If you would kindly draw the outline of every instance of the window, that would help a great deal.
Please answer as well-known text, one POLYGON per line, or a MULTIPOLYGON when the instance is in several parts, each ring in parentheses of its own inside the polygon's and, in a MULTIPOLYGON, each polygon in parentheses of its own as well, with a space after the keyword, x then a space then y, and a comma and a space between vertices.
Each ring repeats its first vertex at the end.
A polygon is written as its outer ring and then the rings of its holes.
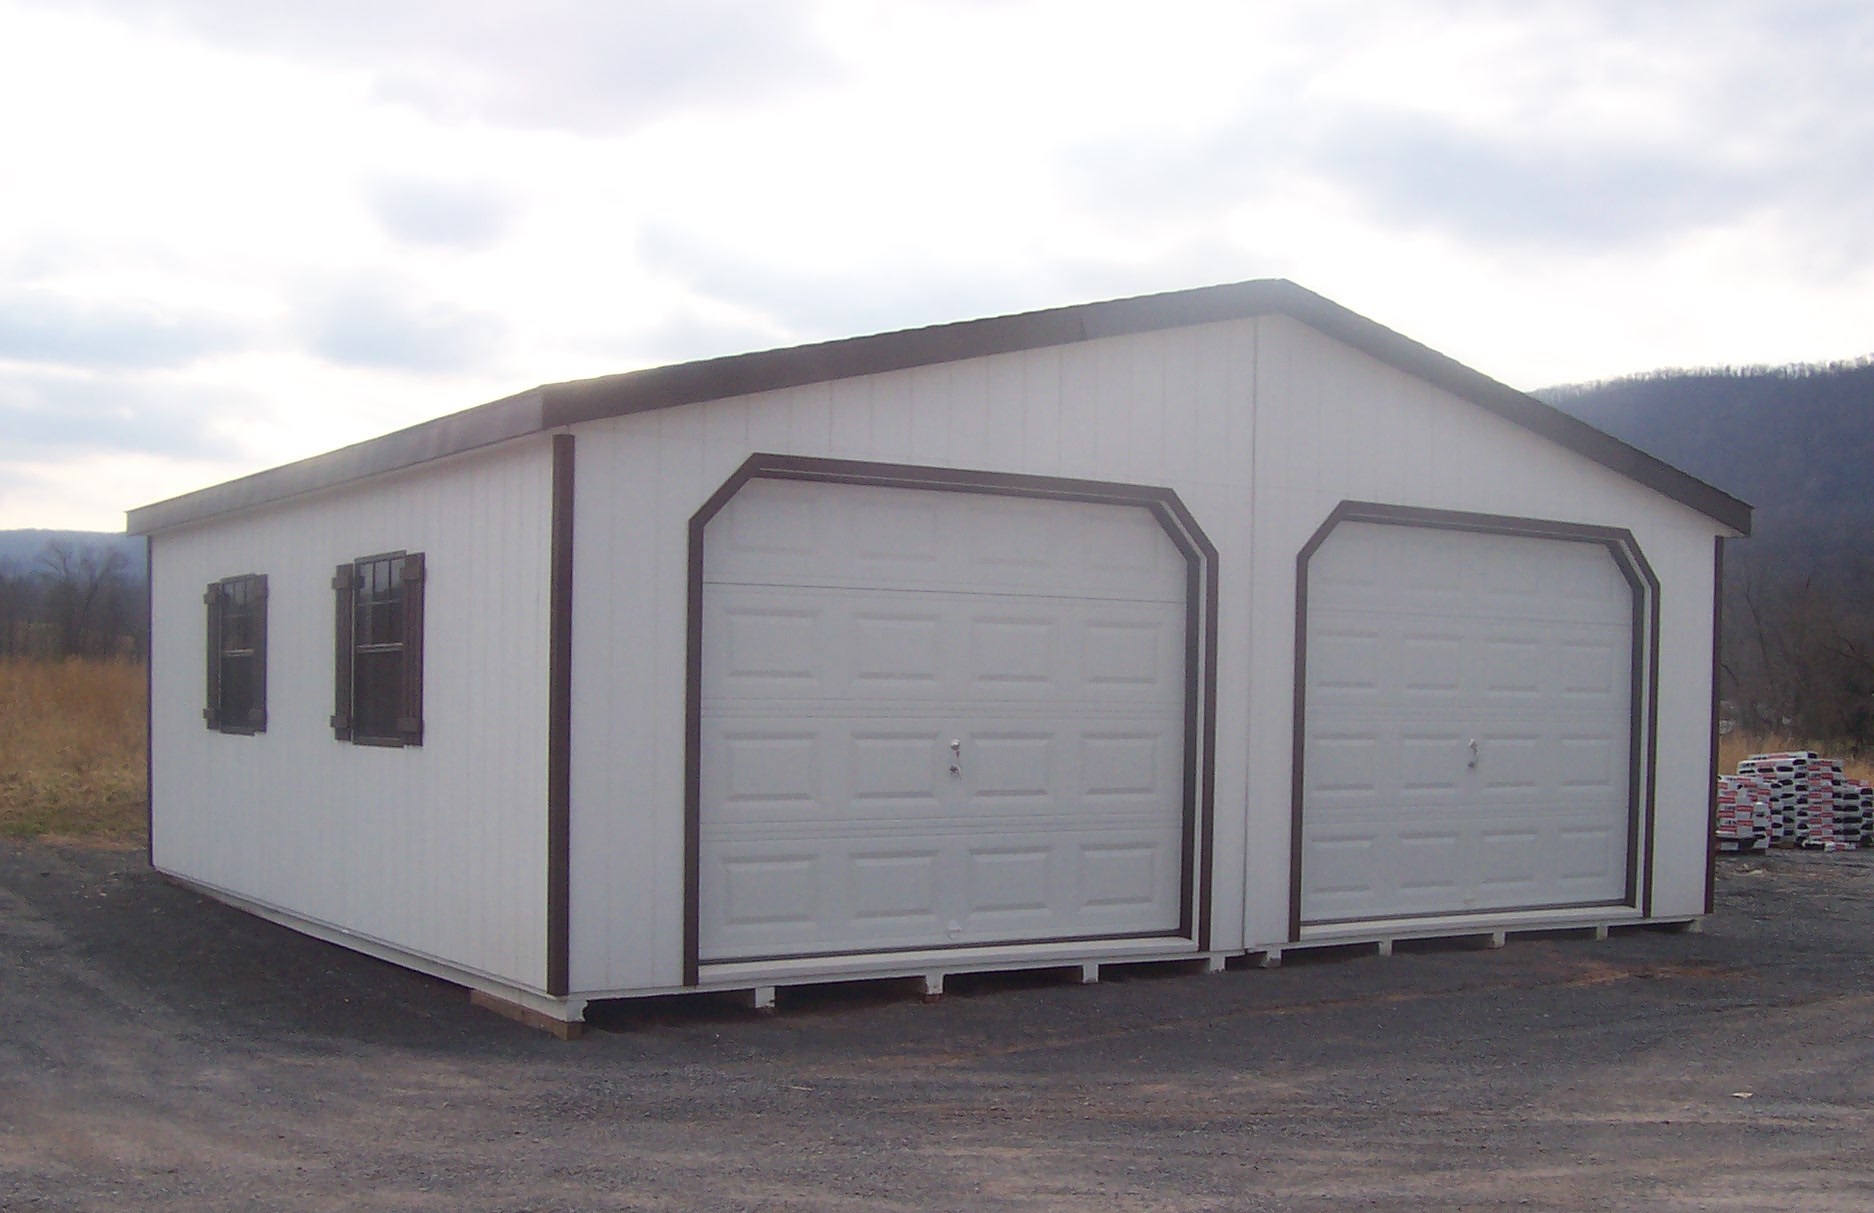
POLYGON ((210 585, 203 596, 207 609, 207 686, 204 719, 209 729, 226 733, 255 734, 266 730, 267 577, 257 573, 223 579, 210 585))
POLYGON ((424 555, 400 552, 362 558, 338 567, 333 582, 335 593, 335 710, 330 722, 336 738, 360 744, 397 746, 422 744, 422 703, 424 555))

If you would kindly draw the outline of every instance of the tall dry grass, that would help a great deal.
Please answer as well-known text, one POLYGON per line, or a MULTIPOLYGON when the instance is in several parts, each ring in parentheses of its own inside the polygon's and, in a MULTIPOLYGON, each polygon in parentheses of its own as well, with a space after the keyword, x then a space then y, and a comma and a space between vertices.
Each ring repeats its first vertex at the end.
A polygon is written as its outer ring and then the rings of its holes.
POLYGON ((75 659, 54 662, 0 657, 0 835, 78 841, 107 846, 140 846, 145 836, 145 675, 142 663, 119 660, 75 659))
POLYGON ((1874 754, 1860 753, 1836 744, 1783 736, 1745 734, 1734 731, 1720 737, 1719 752, 1719 771, 1723 774, 1735 774, 1738 762, 1753 754, 1786 751, 1813 751, 1823 756, 1842 759, 1844 776, 1874 781, 1874 754))

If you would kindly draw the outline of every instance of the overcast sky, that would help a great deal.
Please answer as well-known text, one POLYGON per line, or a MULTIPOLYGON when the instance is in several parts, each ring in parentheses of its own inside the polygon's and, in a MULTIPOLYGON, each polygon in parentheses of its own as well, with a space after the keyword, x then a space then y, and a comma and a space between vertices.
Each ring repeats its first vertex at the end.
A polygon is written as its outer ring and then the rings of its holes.
POLYGON ((546 382, 753 349, 1240 279, 1284 276, 1524 389, 1676 366, 1845 359, 1874 353, 1874 4, 1673 2, 1145 3, 846 0, 655 4, 588 0, 0 0, 0 525, 121 529, 124 510, 546 382))

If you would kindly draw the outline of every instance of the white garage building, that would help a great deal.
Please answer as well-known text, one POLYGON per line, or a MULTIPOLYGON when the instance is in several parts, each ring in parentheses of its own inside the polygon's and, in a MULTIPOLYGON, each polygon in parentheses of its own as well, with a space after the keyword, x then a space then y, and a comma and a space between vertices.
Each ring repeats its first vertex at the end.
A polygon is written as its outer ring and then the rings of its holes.
POLYGON ((1208 960, 1328 942, 1695 919, 1710 910, 1715 608, 1722 540, 1749 532, 1748 506, 1599 432, 1285 281, 1262 281, 983 320, 557 384, 130 513, 152 554, 151 862, 194 887, 304 931, 442 976, 564 1024, 594 999, 878 976, 1172 959, 1208 960))

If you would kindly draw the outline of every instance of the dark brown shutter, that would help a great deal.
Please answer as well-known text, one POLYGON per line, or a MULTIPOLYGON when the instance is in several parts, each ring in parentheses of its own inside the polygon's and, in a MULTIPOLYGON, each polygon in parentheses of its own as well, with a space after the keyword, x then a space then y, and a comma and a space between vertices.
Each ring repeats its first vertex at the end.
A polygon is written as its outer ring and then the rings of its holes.
POLYGON ((218 730, 221 726, 220 714, 221 692, 220 686, 222 621, 220 588, 218 584, 210 584, 204 593, 203 600, 206 606, 206 707, 202 710, 207 729, 218 730))
POLYGON ((355 566, 349 563, 338 565, 331 585, 335 592, 335 666, 334 670, 335 710, 330 720, 336 739, 343 741, 352 738, 352 703, 353 607, 357 577, 355 566))
POLYGON ((267 651, 268 577, 263 574, 252 577, 250 585, 253 655, 251 659, 252 705, 249 710, 247 723, 258 732, 265 732, 267 724, 267 651))
POLYGON ((406 554, 400 562, 399 583, 402 595, 403 637, 402 690, 398 728, 401 739, 406 745, 421 745, 423 737, 423 639, 424 633, 425 561, 423 553, 406 554))

